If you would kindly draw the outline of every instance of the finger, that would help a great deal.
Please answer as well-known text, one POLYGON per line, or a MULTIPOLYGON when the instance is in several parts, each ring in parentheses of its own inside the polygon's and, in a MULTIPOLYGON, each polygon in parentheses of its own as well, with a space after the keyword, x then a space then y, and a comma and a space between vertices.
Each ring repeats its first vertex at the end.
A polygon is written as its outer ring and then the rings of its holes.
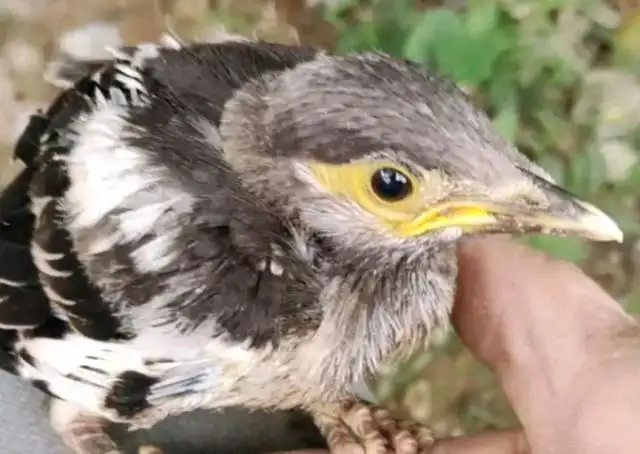
POLYGON ((526 440, 521 430, 506 430, 501 431, 488 432, 477 435, 444 439, 438 440, 429 454, 530 454, 526 440))
MULTIPOLYGON (((623 380, 628 369, 637 370, 640 365, 640 329, 636 320, 625 313, 618 303, 575 266, 559 261, 512 241, 493 238, 466 243, 461 249, 459 288, 453 316, 453 321, 461 336, 474 353, 498 374, 504 391, 523 425, 536 452, 549 452, 560 447, 577 446, 580 439, 594 444, 596 422, 619 420, 615 427, 623 427, 626 421, 638 421, 637 417, 624 410, 624 404, 636 400, 640 390, 637 382, 623 380), (615 408, 613 394, 619 396, 620 408, 615 408)), ((626 438, 621 435, 604 441, 603 447, 615 442, 626 443, 626 438)), ((557 452, 585 452, 578 450, 561 449, 557 452)), ((610 449, 599 452, 624 452, 610 449)))
MULTIPOLYGON (((457 296, 452 317, 453 322, 461 337, 477 356, 495 370, 508 367, 513 363, 528 363, 540 351, 554 350, 554 356, 566 368, 575 367, 583 358, 585 353, 599 350, 597 343, 606 344, 620 330, 636 324, 611 297, 577 267, 549 256, 512 240, 496 237, 485 237, 462 243, 459 252, 460 267, 457 296)), ((541 364, 534 364, 531 369, 539 368, 541 364)))
POLYGON ((330 454, 328 450, 315 449, 313 450, 302 450, 284 451, 272 453, 269 454, 330 454))
MULTIPOLYGON (((521 430, 504 430, 483 433, 478 435, 441 439, 435 443, 429 454, 530 454, 525 438, 521 430)), ((300 450, 298 451, 288 451, 274 454, 330 454, 326 450, 300 450)))

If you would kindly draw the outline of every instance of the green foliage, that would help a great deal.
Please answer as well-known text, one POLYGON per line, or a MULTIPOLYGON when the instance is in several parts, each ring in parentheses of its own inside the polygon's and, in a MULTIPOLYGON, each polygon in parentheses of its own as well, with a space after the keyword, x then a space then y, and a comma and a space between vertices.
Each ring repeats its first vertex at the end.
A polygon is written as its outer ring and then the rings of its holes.
POLYGON ((536 236, 532 236, 529 241, 530 244, 538 248, 546 251, 554 255, 559 258, 577 263, 583 262, 586 258, 588 252, 585 247, 585 242, 581 239, 573 237, 568 237, 536 236))

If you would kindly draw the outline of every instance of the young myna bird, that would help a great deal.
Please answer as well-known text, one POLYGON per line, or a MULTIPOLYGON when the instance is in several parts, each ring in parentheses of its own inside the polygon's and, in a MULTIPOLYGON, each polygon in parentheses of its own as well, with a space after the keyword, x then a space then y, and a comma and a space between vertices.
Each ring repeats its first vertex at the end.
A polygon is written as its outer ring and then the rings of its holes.
POLYGON ((0 197, 0 318, 5 367, 53 395, 52 424, 75 454, 111 454, 120 452, 103 430, 108 420, 145 428, 170 415, 197 408, 216 409, 232 406, 272 409, 302 408, 312 414, 334 453, 413 453, 426 450, 432 441, 429 431, 409 422, 393 420, 386 411, 361 401, 355 390, 387 359, 428 341, 430 333, 447 322, 455 290, 457 241, 468 235, 502 232, 537 232, 578 235, 598 241, 620 241, 623 233, 607 215, 556 186, 548 175, 493 132, 489 121, 452 83, 415 65, 375 52, 336 56, 310 48, 241 41, 181 44, 169 38, 160 45, 149 44, 113 51, 113 61, 86 63, 87 74, 72 82, 46 112, 35 114, 17 146, 15 155, 27 165, 0 197))

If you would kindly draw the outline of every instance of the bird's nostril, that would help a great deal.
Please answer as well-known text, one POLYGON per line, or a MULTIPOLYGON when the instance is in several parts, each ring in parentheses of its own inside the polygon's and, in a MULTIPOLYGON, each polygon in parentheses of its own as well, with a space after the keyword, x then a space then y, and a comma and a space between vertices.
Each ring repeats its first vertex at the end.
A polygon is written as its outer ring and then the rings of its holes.
POLYGON ((540 200, 534 197, 527 195, 522 197, 522 201, 527 205, 533 207, 540 207, 542 204, 540 200))

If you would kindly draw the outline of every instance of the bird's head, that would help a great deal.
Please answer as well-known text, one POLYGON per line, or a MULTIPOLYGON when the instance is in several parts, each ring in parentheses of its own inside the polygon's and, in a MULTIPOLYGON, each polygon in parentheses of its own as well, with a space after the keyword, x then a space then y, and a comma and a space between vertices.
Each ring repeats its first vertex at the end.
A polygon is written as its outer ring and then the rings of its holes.
POLYGON ((547 174, 495 133, 485 115, 471 105, 464 93, 447 80, 428 73, 416 65, 396 60, 378 53, 345 56, 322 56, 283 73, 274 74, 249 84, 227 104, 221 129, 226 157, 250 190, 264 200, 302 221, 304 227, 330 240, 333 245, 353 257, 370 256, 372 248, 384 255, 405 251, 427 250, 458 239, 465 234, 493 232, 539 232, 553 234, 575 234, 594 240, 621 240, 622 233, 615 223, 599 210, 555 185, 547 174))
POLYGON ((445 323, 453 301, 457 264, 455 256, 455 242, 465 235, 491 232, 573 234, 596 240, 621 240, 622 234, 615 222, 596 208, 556 186, 548 175, 494 132, 486 115, 473 107, 465 95, 451 83, 414 65, 375 53, 344 56, 322 56, 281 73, 276 73, 248 84, 227 103, 220 128, 225 158, 252 194, 320 240, 313 242, 329 259, 323 287, 323 321, 318 335, 329 352, 319 364, 334 377, 339 374, 345 383, 363 377, 363 370, 375 370, 379 361, 398 346, 423 339, 434 327, 445 323))

